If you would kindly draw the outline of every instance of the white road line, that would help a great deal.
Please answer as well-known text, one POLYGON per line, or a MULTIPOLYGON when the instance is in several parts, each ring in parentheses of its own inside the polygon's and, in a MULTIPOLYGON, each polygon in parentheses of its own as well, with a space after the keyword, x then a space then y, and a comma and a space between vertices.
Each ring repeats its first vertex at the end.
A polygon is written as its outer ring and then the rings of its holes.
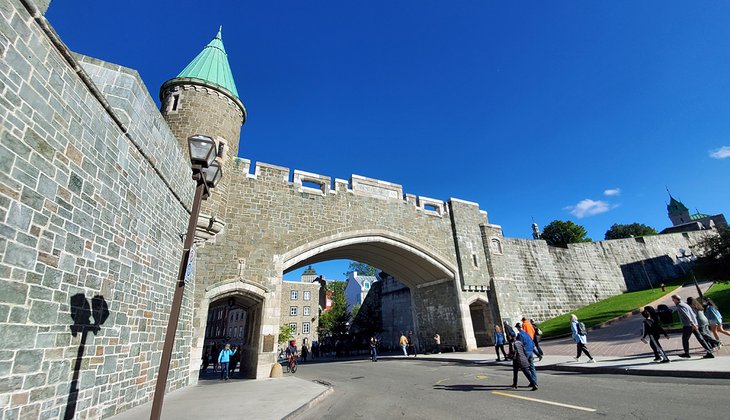
POLYGON ((498 395, 537 402, 552 405, 573 409, 584 411, 592 412, 596 412, 598 410, 585 407, 576 406, 562 403, 549 401, 517 395, 495 391, 491 393, 498 395))

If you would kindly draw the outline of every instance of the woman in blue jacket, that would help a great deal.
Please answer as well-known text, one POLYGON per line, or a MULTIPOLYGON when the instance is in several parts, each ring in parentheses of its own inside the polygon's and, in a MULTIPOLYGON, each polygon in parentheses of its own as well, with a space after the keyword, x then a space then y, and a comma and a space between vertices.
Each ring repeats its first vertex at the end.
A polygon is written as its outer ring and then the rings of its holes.
POLYGON ((505 339, 504 335, 499 325, 495 325, 494 337, 495 349, 497 356, 497 361, 501 361, 500 356, 500 349, 504 356, 504 360, 508 359, 507 355, 504 349, 505 339))
POLYGON ((231 350, 230 348, 230 344, 226 344, 224 349, 219 353, 218 361, 221 367, 221 380, 226 379, 224 380, 229 380, 228 372, 230 357, 236 353, 237 349, 231 350))

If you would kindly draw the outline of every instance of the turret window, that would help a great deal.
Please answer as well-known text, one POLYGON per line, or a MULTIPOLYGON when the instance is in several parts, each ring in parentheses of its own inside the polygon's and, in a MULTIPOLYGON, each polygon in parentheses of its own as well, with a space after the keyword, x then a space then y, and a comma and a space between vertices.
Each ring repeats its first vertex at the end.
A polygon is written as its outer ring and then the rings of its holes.
POLYGON ((179 106, 179 102, 180 96, 179 94, 173 94, 172 97, 172 101, 170 109, 172 111, 177 111, 179 106))

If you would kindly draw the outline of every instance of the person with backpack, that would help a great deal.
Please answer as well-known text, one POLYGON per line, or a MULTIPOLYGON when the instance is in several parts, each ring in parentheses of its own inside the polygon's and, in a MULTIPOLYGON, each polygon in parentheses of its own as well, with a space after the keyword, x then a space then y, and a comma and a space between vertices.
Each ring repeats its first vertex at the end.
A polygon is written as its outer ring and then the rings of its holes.
POLYGON ((588 363, 595 363, 595 359, 591 355, 586 346, 587 342, 587 333, 585 325, 581 322, 579 322, 577 317, 575 314, 571 314, 571 328, 572 336, 577 346, 577 352, 574 358, 577 362, 583 352, 589 358, 588 363))
POLYGON ((655 355, 654 361, 661 363, 669 363, 670 361, 659 342, 660 335, 663 334, 668 340, 668 336, 666 332, 662 327, 658 320, 652 317, 652 312, 646 308, 654 309, 650 306, 648 306, 640 313, 644 318, 642 325, 642 336, 641 341, 645 343, 649 343, 655 355))

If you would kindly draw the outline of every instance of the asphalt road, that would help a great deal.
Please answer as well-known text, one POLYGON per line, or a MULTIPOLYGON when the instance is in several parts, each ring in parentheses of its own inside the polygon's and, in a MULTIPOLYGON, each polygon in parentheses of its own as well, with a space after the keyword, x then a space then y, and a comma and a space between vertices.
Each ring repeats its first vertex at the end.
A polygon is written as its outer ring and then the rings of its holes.
POLYGON ((508 388, 512 381, 512 372, 510 366, 498 367, 427 361, 410 358, 406 360, 399 359, 381 360, 376 363, 364 360, 301 365, 296 374, 299 378, 326 381, 334 386, 335 392, 303 413, 298 419, 341 419, 345 418, 368 419, 463 419, 506 418, 521 419, 636 418, 671 419, 678 418, 711 419, 728 418, 728 397, 730 393, 730 380, 645 377, 538 371, 539 391, 531 391, 527 386, 527 380, 520 373, 518 391, 508 388))

